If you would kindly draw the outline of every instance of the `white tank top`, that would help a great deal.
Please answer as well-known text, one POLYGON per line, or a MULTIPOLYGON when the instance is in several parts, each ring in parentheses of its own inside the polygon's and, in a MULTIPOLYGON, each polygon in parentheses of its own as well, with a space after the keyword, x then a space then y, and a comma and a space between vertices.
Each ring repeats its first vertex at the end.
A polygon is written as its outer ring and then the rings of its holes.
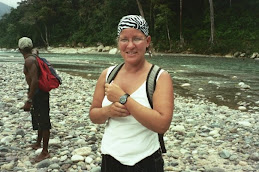
MULTIPOLYGON (((157 133, 150 130, 137 121, 133 116, 129 115, 130 116, 124 117, 109 118, 106 124, 104 134, 102 140, 101 146, 101 150, 102 154, 109 154, 121 163, 125 165, 132 166, 143 159, 151 155, 158 150, 160 146, 157 133)), ((147 97, 146 90, 146 80, 135 92, 130 95, 134 100, 146 107, 151 108, 147 97)), ((110 105, 112 102, 109 101, 105 95, 102 103, 102 107, 110 105)), ((115 66, 111 66, 108 70, 106 77, 106 81, 109 74, 114 67, 115 66)), ((161 70, 157 78, 158 78, 164 70, 161 70)))

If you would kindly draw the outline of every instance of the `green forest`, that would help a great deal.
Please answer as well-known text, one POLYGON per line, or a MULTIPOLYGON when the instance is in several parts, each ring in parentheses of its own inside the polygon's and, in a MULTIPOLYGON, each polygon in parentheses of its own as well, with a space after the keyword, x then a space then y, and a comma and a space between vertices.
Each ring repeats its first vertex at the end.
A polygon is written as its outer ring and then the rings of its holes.
POLYGON ((106 46, 116 46, 117 25, 121 17, 130 14, 136 14, 144 16, 149 24, 150 34, 152 38, 153 46, 156 52, 175 53, 219 54, 220 55, 234 53, 238 51, 250 54, 254 52, 258 52, 259 42, 259 28, 258 24, 259 18, 259 0, 156 0, 23 0, 16 9, 12 8, 10 13, 4 15, 0 21, 0 47, 5 48, 16 48, 18 39, 23 36, 27 36, 32 38, 35 46, 40 47, 51 47, 66 46, 72 47, 81 46, 95 46, 100 43, 106 46))

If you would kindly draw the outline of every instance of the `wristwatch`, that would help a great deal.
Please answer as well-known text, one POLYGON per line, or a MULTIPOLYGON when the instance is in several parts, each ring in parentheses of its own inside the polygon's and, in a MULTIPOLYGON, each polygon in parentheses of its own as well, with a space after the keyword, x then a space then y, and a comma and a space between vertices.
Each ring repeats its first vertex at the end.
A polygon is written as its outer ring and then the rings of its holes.
POLYGON ((124 93, 124 95, 120 97, 119 104, 120 102, 123 106, 127 101, 127 99, 130 95, 126 93, 125 95, 124 93))

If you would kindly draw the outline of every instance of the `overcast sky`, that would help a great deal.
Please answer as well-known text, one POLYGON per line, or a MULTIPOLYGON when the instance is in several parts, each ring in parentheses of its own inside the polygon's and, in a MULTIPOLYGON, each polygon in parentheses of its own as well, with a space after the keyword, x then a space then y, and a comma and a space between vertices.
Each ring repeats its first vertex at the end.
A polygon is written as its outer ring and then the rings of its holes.
POLYGON ((0 2, 1 2, 12 7, 16 8, 17 6, 17 2, 21 2, 23 0, 0 0, 0 2))

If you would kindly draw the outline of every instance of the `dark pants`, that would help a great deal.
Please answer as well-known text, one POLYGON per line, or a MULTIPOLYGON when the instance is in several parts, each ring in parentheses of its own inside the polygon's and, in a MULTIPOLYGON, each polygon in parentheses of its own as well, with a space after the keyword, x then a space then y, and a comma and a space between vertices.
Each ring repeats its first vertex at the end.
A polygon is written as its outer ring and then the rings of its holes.
POLYGON ((49 104, 49 93, 38 90, 35 94, 34 98, 33 99, 33 105, 31 109, 32 122, 33 130, 47 130, 51 129, 51 126, 49 112, 50 111, 49 104))
POLYGON ((152 154, 151 156, 147 157, 139 162, 133 166, 129 166, 125 165, 122 164, 111 156, 109 155, 102 155, 102 161, 101 172, 164 172, 163 165, 164 167, 164 162, 162 156, 160 148, 159 150, 152 154))

